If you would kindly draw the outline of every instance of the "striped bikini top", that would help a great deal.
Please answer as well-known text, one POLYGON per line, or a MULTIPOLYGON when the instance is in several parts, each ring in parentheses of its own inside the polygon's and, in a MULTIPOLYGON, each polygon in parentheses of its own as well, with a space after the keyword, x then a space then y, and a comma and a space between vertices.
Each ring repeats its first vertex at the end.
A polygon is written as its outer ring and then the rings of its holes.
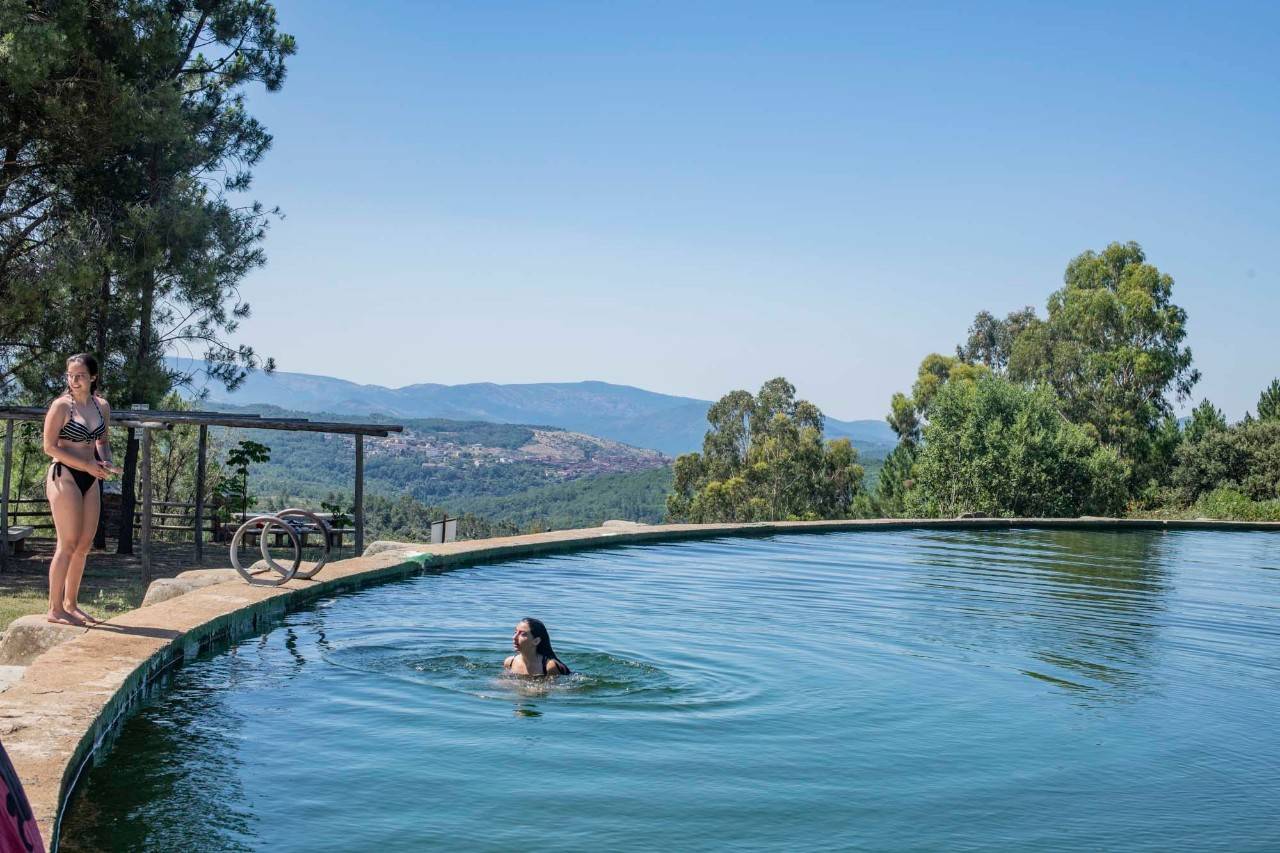
POLYGON ((74 420, 74 407, 73 413, 58 433, 58 438, 80 443, 88 443, 95 442, 103 437, 106 431, 105 420, 95 398, 90 395, 95 407, 98 412, 100 421, 96 428, 90 430, 87 425, 74 420))

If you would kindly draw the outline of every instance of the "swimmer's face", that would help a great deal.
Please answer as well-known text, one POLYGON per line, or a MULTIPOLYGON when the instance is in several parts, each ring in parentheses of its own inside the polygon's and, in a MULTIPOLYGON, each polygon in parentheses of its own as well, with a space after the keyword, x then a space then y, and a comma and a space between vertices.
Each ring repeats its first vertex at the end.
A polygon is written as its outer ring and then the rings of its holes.
POLYGON ((538 648, 539 641, 533 634, 528 623, 523 621, 515 627, 512 644, 514 649, 521 652, 526 651, 532 652, 538 648))

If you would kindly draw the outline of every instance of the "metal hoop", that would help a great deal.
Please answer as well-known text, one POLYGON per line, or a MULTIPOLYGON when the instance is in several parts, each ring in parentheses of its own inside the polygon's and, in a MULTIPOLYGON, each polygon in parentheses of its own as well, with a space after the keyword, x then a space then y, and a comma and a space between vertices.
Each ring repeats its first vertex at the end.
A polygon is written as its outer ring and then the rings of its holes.
POLYGON ((287 574, 290 578, 296 575, 297 570, 300 566, 302 553, 301 546, 303 542, 291 525, 270 514, 271 521, 265 525, 259 539, 259 549, 264 562, 270 569, 283 576, 287 574), (274 561, 268 549, 267 538, 267 529, 273 525, 279 527, 287 533, 292 533, 290 539, 294 549, 293 566, 289 569, 285 569, 274 561))
POLYGON ((273 515, 261 515, 245 521, 237 530, 233 537, 230 548, 230 557, 234 568, 249 584, 278 586, 285 583, 294 577, 301 563, 302 549, 300 540, 296 531, 288 523, 273 515), (238 555, 238 551, 244 536, 252 527, 260 527, 260 550, 269 567, 281 576, 278 580, 257 577, 241 565, 238 555), (294 550, 294 558, 291 566, 287 569, 280 566, 269 555, 266 545, 267 532, 273 525, 281 528, 289 537, 294 550))
POLYGON ((288 508, 275 513, 275 517, 282 519, 290 515, 303 517, 311 521, 323 537, 324 549, 323 554, 317 563, 308 571, 297 571, 295 576, 302 579, 310 579, 326 564, 331 555, 331 527, 326 521, 311 511, 299 508, 288 508))

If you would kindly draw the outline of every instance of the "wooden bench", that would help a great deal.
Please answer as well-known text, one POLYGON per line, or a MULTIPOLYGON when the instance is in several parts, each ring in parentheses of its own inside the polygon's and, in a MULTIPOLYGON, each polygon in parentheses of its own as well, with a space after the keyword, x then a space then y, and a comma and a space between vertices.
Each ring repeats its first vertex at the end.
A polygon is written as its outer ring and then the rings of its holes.
MULTIPOLYGON (((331 547, 341 548, 345 538, 354 537, 354 528, 337 528, 329 530, 329 543, 331 547)), ((320 537, 321 531, 314 525, 295 525, 294 529, 298 536, 302 546, 306 548, 309 537, 320 537)), ((290 543, 287 534, 278 528, 272 528, 267 535, 274 547, 286 547, 290 543)), ((258 537, 262 534, 260 530, 250 530, 245 532, 242 541, 245 546, 257 546, 258 537)))
POLYGON ((25 548, 25 540, 33 534, 34 528, 30 526, 9 526, 7 530, 8 534, 7 545, 10 555, 16 555, 22 553, 25 548))

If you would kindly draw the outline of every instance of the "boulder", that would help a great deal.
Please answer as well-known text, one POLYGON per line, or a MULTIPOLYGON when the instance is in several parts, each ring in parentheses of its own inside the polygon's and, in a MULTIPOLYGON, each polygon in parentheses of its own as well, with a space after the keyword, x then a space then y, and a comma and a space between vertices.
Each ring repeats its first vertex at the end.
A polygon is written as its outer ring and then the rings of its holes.
POLYGON ((233 569, 186 570, 173 578, 163 578, 153 581, 148 588, 141 606, 145 607, 180 596, 195 589, 228 581, 238 579, 240 575, 233 569))
POLYGON ((0 665, 17 666, 27 666, 37 657, 53 647, 82 635, 87 631, 87 627, 57 624, 48 622, 44 614, 35 614, 17 618, 9 624, 0 643, 0 665))
POLYGON ((419 544, 402 542, 378 540, 367 546, 363 552, 363 556, 367 557, 390 551, 403 551, 410 552, 414 554, 420 554, 430 546, 419 544))

